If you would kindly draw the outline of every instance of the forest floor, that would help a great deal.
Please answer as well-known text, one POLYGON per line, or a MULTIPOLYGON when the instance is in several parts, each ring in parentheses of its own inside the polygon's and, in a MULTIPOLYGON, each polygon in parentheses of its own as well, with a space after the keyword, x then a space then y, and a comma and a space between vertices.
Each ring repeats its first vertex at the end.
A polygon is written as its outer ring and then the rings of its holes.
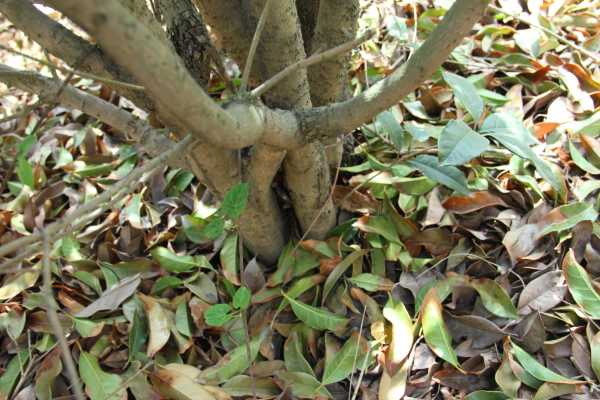
MULTIPOLYGON (((421 399, 600 399, 600 250, 600 137, 600 5, 593 1, 555 0, 499 1, 443 66, 414 93, 346 139, 346 153, 331 194, 340 208, 339 223, 326 241, 290 242, 275 266, 262 265, 241 249, 234 222, 244 206, 246 190, 241 184, 220 205, 201 202, 203 187, 188 171, 162 167, 147 174, 74 231, 68 224, 60 240, 34 248, 25 259, 12 263, 17 252, 0 259, 0 399, 70 399, 70 385, 80 383, 91 400, 136 399, 320 398, 393 400, 402 397, 421 399), (56 336, 62 329, 78 378, 73 378, 56 336)), ((12 88, 0 87, 0 246, 40 230, 102 194, 148 160, 121 133, 85 115, 12 88)), ((353 53, 350 90, 358 92, 386 76, 426 38, 452 1, 365 1, 360 30, 375 29, 379 34, 353 53)), ((4 20, 0 22, 0 63, 65 79, 66 75, 52 66, 60 63, 4 20)), ((66 77, 79 88, 129 108, 101 84, 77 75, 66 77)), ((216 99, 228 96, 217 78, 210 89, 216 99)))

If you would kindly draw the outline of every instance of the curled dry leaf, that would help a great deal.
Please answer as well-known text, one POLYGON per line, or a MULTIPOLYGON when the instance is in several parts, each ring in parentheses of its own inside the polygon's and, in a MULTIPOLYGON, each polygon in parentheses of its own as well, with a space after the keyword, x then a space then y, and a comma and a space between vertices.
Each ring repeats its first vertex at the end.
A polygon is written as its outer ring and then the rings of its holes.
POLYGON ((488 207, 498 206, 507 207, 506 203, 499 197, 487 191, 482 191, 478 192, 474 192, 466 196, 454 196, 450 197, 443 202, 443 207, 447 210, 459 214, 467 214, 488 207))

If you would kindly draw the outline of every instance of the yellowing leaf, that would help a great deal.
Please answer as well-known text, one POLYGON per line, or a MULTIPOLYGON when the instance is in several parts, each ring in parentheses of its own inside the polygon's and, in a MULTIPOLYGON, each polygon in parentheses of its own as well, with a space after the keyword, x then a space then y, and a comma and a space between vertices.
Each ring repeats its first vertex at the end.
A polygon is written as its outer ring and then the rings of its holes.
POLYGON ((591 280, 584 268, 578 263, 572 250, 569 250, 563 262, 562 266, 568 288, 576 303, 594 318, 600 318, 600 296, 593 287, 591 280))
POLYGON ((195 381, 200 371, 191 366, 178 364, 170 364, 160 367, 149 376, 153 384, 160 394, 166 398, 174 400, 216 400, 216 398, 202 385, 195 381), (193 368, 196 372, 194 377, 190 368, 193 368))
POLYGON ((150 333, 147 351, 148 357, 152 357, 168 342, 170 335, 170 320, 167 314, 160 304, 155 298, 139 293, 138 295, 143 304, 148 320, 150 333))
POLYGON ((426 295, 422 305, 422 314, 421 318, 425 340, 428 345, 434 353, 457 368, 460 369, 456 353, 452 347, 452 339, 448 332, 443 319, 442 308, 436 289, 432 287, 426 295))

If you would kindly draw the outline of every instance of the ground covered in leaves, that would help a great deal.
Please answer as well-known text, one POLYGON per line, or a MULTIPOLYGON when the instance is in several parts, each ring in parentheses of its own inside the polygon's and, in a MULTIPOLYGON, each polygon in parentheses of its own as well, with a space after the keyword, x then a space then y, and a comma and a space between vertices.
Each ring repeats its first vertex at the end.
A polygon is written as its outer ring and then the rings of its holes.
MULTIPOLYGON (((69 398, 71 381, 46 310, 54 305, 85 392, 92 400, 135 399, 322 398, 349 399, 500 399, 600 398, 597 388, 600 377, 600 287, 600 226, 597 222, 600 184, 600 130, 599 5, 593 1, 551 0, 503 1, 487 15, 431 81, 346 140, 347 153, 332 194, 341 210, 339 224, 326 241, 290 242, 275 266, 262 265, 245 253, 234 228, 248 193, 243 183, 232 190, 222 204, 213 204, 190 172, 163 167, 148 175, 85 225, 50 244, 50 276, 43 280, 42 250, 13 265, 5 265, 14 254, 4 257, 0 278, 0 399, 69 398)), ((35 96, 3 87, 0 128, 0 245, 31 234, 105 191, 147 160, 119 133, 76 111, 39 101, 35 96)), ((379 34, 354 54, 351 89, 358 91, 383 77, 425 39, 452 1, 366 2, 360 27, 377 29, 379 34)), ((4 21, 0 41, 11 48, 46 60, 38 47, 4 21)), ((2 62, 51 74, 57 71, 4 49, 2 62)), ((101 84, 75 76, 71 82, 108 100, 112 96, 101 84)), ((212 92, 220 96, 218 81, 212 92)))

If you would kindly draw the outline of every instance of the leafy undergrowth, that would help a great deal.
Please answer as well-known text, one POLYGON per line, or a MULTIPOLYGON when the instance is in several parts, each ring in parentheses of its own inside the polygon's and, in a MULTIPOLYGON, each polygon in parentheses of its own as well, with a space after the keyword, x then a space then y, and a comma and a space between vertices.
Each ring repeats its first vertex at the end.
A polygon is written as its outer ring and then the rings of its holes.
MULTIPOLYGON (((534 16, 537 27, 493 12, 430 81, 354 136, 332 195, 341 209, 340 222, 326 241, 290 242, 275 266, 264 266, 241 251, 235 225, 249 191, 243 183, 232 190, 221 205, 202 202, 202 187, 188 171, 164 168, 144 178, 133 191, 76 233, 63 236, 51 248, 52 290, 58 304, 58 315, 87 394, 92 400, 135 399, 320 398, 398 399, 404 396, 427 399, 596 398, 600 372, 600 296, 595 279, 600 275, 600 226, 597 221, 600 162, 600 69, 585 55, 558 41, 548 30, 597 54, 600 45, 597 4, 572 1, 530 1, 524 10, 517 1, 499 1, 507 12, 534 16)), ((0 245, 26 235, 66 214, 104 191, 143 162, 135 147, 117 132, 73 110, 35 103, 37 98, 11 89, 1 100, 6 116, 34 103, 32 112, 2 122, 0 137, 0 245)), ((42 290, 42 256, 38 252, 20 264, 1 271, 0 302, 1 353, 0 399, 68 398, 69 380, 46 310, 50 301, 42 290)), ((387 74, 395 60, 401 59, 434 28, 448 0, 429 8, 389 1, 365 7, 361 27, 380 27, 379 39, 366 44, 353 61, 353 88, 357 91, 387 74)), ((9 29, 1 34, 13 45, 37 51, 25 38, 9 29)), ((78 85, 107 99, 111 95, 91 81, 79 80, 78 85)))

